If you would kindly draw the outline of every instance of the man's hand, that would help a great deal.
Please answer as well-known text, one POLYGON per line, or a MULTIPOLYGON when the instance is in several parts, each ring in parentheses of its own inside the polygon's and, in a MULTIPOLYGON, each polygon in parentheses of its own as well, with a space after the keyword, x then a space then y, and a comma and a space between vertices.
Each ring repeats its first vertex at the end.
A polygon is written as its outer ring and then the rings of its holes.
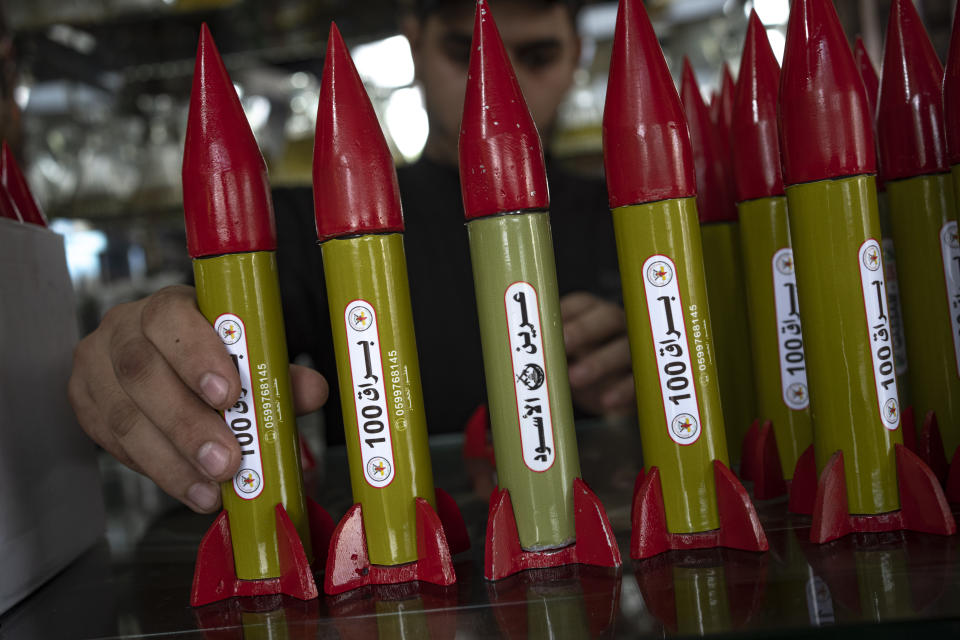
MULTIPOLYGON (((240 465, 240 448, 218 411, 231 407, 241 394, 238 372, 211 325, 198 310, 194 289, 182 285, 164 289, 140 301, 119 305, 108 312, 98 328, 77 345, 68 394, 83 430, 112 455, 131 468, 152 478, 163 490, 198 512, 211 512, 220 507, 219 482, 230 480, 240 465)), ((293 365, 290 370, 295 408, 298 414, 316 410, 327 400, 328 384, 318 372, 293 365)))
POLYGON ((575 404, 583 410, 602 415, 623 415, 636 412, 634 382, 632 372, 625 314, 622 308, 586 292, 574 292, 563 297, 560 303, 572 395, 575 404))

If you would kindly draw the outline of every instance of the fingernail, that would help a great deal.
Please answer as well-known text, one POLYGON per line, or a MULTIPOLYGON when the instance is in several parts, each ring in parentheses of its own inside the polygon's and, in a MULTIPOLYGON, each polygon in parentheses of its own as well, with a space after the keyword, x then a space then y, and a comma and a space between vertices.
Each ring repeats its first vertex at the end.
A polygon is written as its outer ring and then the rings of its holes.
POLYGON ((208 373, 201 378, 200 385, 201 390, 209 403, 216 407, 220 407, 227 400, 227 396, 229 389, 229 384, 224 378, 216 374, 208 373))
POLYGON ((216 442, 207 442, 201 446, 198 452, 197 457, 198 462, 208 475, 214 478, 218 477, 227 471, 227 466, 231 457, 226 447, 216 442))
POLYGON ((202 510, 207 511, 213 510, 216 506, 219 498, 219 490, 214 484, 203 482, 199 482, 192 485, 188 490, 186 495, 188 500, 202 510))

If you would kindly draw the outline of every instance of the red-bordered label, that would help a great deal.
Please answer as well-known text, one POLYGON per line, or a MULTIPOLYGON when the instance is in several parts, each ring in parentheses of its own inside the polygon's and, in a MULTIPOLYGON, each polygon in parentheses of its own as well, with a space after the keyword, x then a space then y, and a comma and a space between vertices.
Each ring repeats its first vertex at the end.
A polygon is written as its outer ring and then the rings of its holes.
POLYGON ((890 324, 884 277, 882 253, 879 243, 874 239, 869 239, 861 245, 858 254, 858 261, 861 278, 862 291, 869 339, 879 412, 883 426, 889 430, 896 430, 900 422, 900 410, 897 387, 893 345, 893 336, 890 324))
POLYGON ((958 225, 956 221, 949 221, 940 229, 941 250, 945 281, 947 300, 951 323, 953 343, 957 367, 958 376, 960 376, 960 239, 958 239, 958 225))
POLYGON ((785 405, 792 410, 803 410, 809 406, 809 392, 805 367, 802 330, 797 295, 795 265, 792 249, 783 248, 774 253, 771 263, 773 282, 780 368, 782 399, 785 405))
POLYGON ((214 323, 214 328, 232 359, 237 369, 241 384, 241 393, 237 402, 223 413, 224 418, 240 446, 242 458, 240 468, 233 478, 233 487, 237 496, 245 500, 251 500, 262 494, 264 483, 259 426, 257 419, 245 326, 241 318, 234 314, 226 313, 217 317, 214 323))
POLYGON ((536 472, 543 472, 551 468, 555 460, 555 448, 548 386, 548 373, 542 337, 542 323, 538 296, 535 288, 529 283, 521 281, 511 284, 506 290, 504 296, 505 312, 513 372, 513 378, 523 461, 528 468, 536 472))
POLYGON ((643 266, 644 282, 648 314, 656 357, 666 426, 669 436, 676 443, 684 446, 694 444, 702 434, 701 417, 693 377, 683 303, 679 288, 679 276, 674 263, 668 256, 659 254, 648 257, 643 266))
POLYGON ((366 300, 358 299, 348 303, 345 308, 344 317, 354 402, 364 479, 371 487, 380 488, 388 486, 395 477, 395 466, 391 432, 391 424, 385 389, 380 339, 375 307, 366 300))

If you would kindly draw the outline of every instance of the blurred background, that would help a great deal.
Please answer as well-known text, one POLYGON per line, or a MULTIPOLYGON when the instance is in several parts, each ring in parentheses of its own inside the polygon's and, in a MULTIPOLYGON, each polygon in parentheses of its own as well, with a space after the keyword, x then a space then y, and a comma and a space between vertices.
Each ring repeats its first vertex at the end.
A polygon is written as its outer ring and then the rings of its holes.
MULTIPOLYGON (((81 336, 93 329, 107 308, 190 277, 181 206, 180 165, 199 24, 209 22, 269 167, 272 184, 309 184, 319 83, 330 20, 336 20, 354 56, 398 164, 416 160, 427 137, 428 124, 407 41, 399 34, 397 0, 25 0, 5 0, 6 36, 0 44, 3 90, 14 99, 20 110, 20 136, 12 139, 35 195, 57 231, 65 235, 72 278, 80 296, 81 336)), ((690 57, 706 97, 716 88, 724 61, 736 75, 749 12, 756 8, 779 58, 782 54, 789 0, 648 0, 647 5, 673 73, 678 79, 684 54, 690 57)), ((584 46, 575 86, 563 105, 554 139, 544 142, 556 158, 580 172, 602 172, 600 124, 617 3, 587 1, 577 22, 584 46)), ((862 36, 875 64, 880 62, 889 0, 835 0, 849 37, 862 36)), ((942 60, 946 55, 955 0, 915 0, 942 60)))

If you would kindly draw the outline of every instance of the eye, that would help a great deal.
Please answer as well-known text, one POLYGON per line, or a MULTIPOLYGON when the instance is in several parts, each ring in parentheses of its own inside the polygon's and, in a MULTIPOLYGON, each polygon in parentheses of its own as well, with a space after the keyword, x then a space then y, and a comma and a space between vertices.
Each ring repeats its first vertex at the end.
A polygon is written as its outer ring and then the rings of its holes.
POLYGON ((469 66, 471 42, 471 37, 464 34, 452 33, 446 33, 441 40, 441 50, 446 58, 455 64, 466 70, 469 66))
POLYGON ((524 67, 533 72, 539 72, 556 63, 562 55, 562 46, 558 40, 543 40, 524 44, 517 46, 514 51, 516 64, 524 67))

